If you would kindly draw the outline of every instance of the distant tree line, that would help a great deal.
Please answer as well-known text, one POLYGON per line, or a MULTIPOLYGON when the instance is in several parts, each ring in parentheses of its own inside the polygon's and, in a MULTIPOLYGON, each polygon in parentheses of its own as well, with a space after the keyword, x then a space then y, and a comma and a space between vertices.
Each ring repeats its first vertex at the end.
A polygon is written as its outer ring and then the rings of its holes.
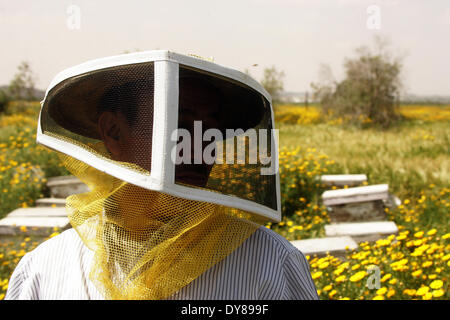
POLYGON ((9 101, 16 100, 22 100, 31 101, 36 100, 37 97, 35 95, 36 90, 35 88, 36 78, 30 67, 29 62, 23 61, 18 67, 17 73, 14 76, 9 85, 5 88, 0 89, 0 112, 4 111, 9 101))
MULTIPOLYGON (((375 37, 374 44, 374 49, 364 46, 357 49, 355 58, 346 58, 344 62, 345 78, 337 82, 332 75, 331 68, 325 65, 321 65, 319 82, 310 84, 313 90, 312 100, 317 101, 326 115, 330 117, 341 117, 352 123, 361 124, 361 120, 376 124, 383 128, 388 128, 401 119, 398 109, 403 85, 401 80, 402 64, 401 58, 395 57, 387 50, 389 44, 385 38, 375 37)), ((280 101, 280 94, 283 90, 283 84, 284 72, 280 72, 273 66, 264 70, 264 75, 261 83, 272 96, 274 104, 280 101)))
POLYGON ((330 68, 322 66, 321 75, 321 82, 310 84, 314 90, 314 97, 320 104, 324 112, 335 117, 345 117, 349 122, 360 123, 362 119, 379 125, 384 128, 390 127, 401 118, 398 109, 402 88, 401 74, 402 66, 401 60, 392 56, 386 49, 388 44, 385 39, 375 38, 375 50, 365 46, 357 49, 355 58, 351 59, 347 58, 344 63, 345 77, 342 81, 334 81, 330 68))

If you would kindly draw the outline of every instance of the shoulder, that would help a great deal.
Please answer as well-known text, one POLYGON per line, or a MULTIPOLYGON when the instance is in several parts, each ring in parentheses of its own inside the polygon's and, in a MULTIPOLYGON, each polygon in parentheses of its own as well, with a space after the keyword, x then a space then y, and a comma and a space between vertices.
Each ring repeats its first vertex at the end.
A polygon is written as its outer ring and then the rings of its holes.
POLYGON ((258 248, 263 251, 272 251, 277 252, 279 256, 287 257, 288 255, 295 254, 303 255, 292 243, 285 238, 279 234, 268 228, 261 226, 256 230, 252 236, 247 239, 245 243, 246 245, 251 246, 258 248))
MULTIPOLYGON (((261 289, 260 296, 265 297, 271 297, 278 296, 273 293, 275 284, 282 287, 279 293, 279 298, 284 299, 318 299, 317 292, 313 281, 311 277, 309 263, 301 251, 296 248, 292 243, 277 233, 265 227, 259 227, 256 231, 244 244, 243 249, 245 249, 245 245, 255 248, 262 259, 256 259, 264 262, 260 269, 270 269, 271 286, 267 286, 261 289)), ((258 264, 254 264, 256 270, 258 264)), ((245 252, 248 258, 248 252, 245 252)))
POLYGON ((232 259, 246 264, 251 263, 254 269, 262 268, 263 269, 269 268, 280 275, 285 272, 290 272, 289 269, 298 269, 300 272, 309 274, 309 264, 303 253, 299 250, 289 241, 277 233, 265 227, 261 226, 230 255, 232 259))

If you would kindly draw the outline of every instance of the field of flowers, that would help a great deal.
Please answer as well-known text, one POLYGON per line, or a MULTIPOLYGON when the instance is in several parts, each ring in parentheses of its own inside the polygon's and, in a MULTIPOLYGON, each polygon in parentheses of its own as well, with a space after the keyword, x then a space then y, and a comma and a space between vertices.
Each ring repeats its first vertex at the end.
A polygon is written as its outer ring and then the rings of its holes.
POLYGON ((406 106, 401 106, 400 111, 402 115, 408 119, 416 120, 429 121, 450 121, 450 106, 434 106, 412 105, 408 105, 406 106))
POLYGON ((437 230, 433 228, 426 231, 421 230, 413 232, 406 230, 400 231, 398 236, 392 235, 385 239, 379 240, 372 244, 366 243, 360 243, 357 250, 348 254, 346 262, 332 256, 309 258, 312 276, 316 284, 321 299, 373 299, 377 300, 392 299, 449 299, 448 286, 448 281, 450 261, 449 245, 450 232, 442 236, 437 236, 437 230))
POLYGON ((305 106, 285 105, 281 105, 276 108, 275 117, 275 123, 301 124, 313 124, 318 123, 323 121, 322 116, 319 109, 315 106, 303 107, 305 106))
MULTIPOLYGON (((325 123, 332 124, 341 124, 345 122, 345 119, 341 118, 333 119, 322 114, 317 106, 313 105, 307 107, 299 105, 281 105, 276 108, 275 117, 275 123, 298 124, 304 125, 309 124, 325 123)), ((401 105, 399 108, 399 113, 407 119, 410 120, 417 120, 430 122, 439 121, 450 121, 450 106, 418 105, 401 105)), ((361 123, 370 123, 372 119, 360 117, 361 123)))
POLYGON ((0 118, 0 219, 9 212, 19 207, 24 207, 33 206, 35 200, 42 196, 45 191, 45 187, 46 177, 64 174, 65 170, 60 164, 59 160, 56 155, 45 148, 37 145, 35 141, 38 113, 40 107, 39 103, 11 103, 5 113, 0 118))
MULTIPOLYGON (((323 123, 311 106, 305 114, 297 114, 295 122, 279 119, 280 139, 280 171, 283 217, 282 223, 266 225, 289 240, 305 239, 324 236, 324 225, 329 223, 328 211, 320 202, 320 195, 325 189, 318 178, 323 174, 356 173, 366 173, 370 184, 388 183, 391 192, 401 199, 402 203, 398 208, 386 209, 387 218, 397 223, 400 233, 372 243, 360 243, 358 249, 348 252, 345 259, 330 256, 320 257, 308 256, 312 275, 321 299, 449 299, 450 253, 449 212, 450 150, 448 121, 439 117, 417 118, 401 127, 384 132, 349 128, 338 123, 323 123)), ((34 200, 45 195, 45 178, 65 173, 56 156, 34 142, 38 105, 13 105, 8 113, 0 116, 0 191, 0 216, 17 207, 34 205, 34 200)), ((25 235, 10 239, 0 239, 0 300, 4 298, 10 276, 21 257, 47 238, 30 238, 25 235)), ((51 237, 59 233, 55 230, 51 237)))

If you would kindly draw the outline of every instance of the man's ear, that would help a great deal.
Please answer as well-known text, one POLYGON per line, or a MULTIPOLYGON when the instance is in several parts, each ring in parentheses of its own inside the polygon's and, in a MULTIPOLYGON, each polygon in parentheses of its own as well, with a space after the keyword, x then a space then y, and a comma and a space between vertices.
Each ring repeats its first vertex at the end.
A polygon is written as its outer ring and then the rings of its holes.
POLYGON ((120 127, 120 123, 117 114, 109 111, 106 111, 101 114, 98 121, 98 131, 103 142, 113 158, 113 160, 117 160, 121 157, 120 136, 121 132, 120 127))

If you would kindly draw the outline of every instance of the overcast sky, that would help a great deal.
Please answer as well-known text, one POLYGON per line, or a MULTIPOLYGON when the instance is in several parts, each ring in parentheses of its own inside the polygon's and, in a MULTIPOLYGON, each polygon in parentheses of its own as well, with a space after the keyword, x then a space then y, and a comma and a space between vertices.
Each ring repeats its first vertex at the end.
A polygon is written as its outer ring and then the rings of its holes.
POLYGON ((139 50, 167 49, 184 54, 192 53, 206 57, 213 57, 216 63, 243 71, 247 68, 255 79, 261 80, 263 68, 273 66, 285 72, 285 91, 300 91, 311 90, 310 82, 318 81, 319 64, 328 64, 339 81, 343 73, 342 65, 344 58, 353 56, 355 47, 371 44, 374 35, 382 35, 390 39, 393 52, 404 57, 404 77, 407 93, 427 95, 450 95, 450 0, 380 0, 376 1, 352 0, 239 0, 216 1, 207 0, 138 1, 134 0, 120 1, 42 0, 38 1, 0 0, 0 47, 0 85, 8 84, 21 61, 28 61, 38 78, 37 87, 45 90, 53 77, 64 69, 91 59, 139 50))

